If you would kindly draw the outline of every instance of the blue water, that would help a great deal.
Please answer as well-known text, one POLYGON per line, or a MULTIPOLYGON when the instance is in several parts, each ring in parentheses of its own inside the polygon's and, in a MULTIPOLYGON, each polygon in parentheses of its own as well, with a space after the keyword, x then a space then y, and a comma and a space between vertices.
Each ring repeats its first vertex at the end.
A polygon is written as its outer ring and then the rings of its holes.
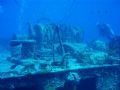
POLYGON ((88 41, 94 39, 98 36, 98 34, 96 30, 96 23, 100 22, 105 23, 109 23, 113 30, 114 30, 115 34, 119 35, 120 33, 120 9, 119 11, 120 5, 120 1, 118 0, 0 0, 0 37, 7 38, 11 37, 13 33, 22 33, 26 32, 25 30, 26 26, 25 26, 27 22, 31 22, 33 23, 40 22, 41 19, 49 19, 53 22, 59 23, 63 23, 80 27, 82 29, 85 31, 85 40, 88 41))
POLYGON ((31 88, 36 88, 40 90, 78 90, 81 88, 80 90, 88 90, 88 88, 94 88, 92 90, 96 90, 96 88, 103 88, 99 90, 119 90, 120 83, 119 79, 120 77, 120 73, 118 72, 118 68, 108 69, 104 71, 104 67, 114 67, 114 63, 116 68, 120 63, 120 4, 120 0, 0 0, 0 87, 3 90, 8 90, 4 88, 9 88, 9 90, 36 90, 31 88), (71 72, 70 69, 83 69, 83 73, 79 72, 68 73, 64 73, 62 78, 59 72, 68 70, 68 72, 71 72), (57 76, 53 75, 54 78, 50 79, 49 72, 56 72, 57 76), (23 76, 29 75, 24 78, 15 79, 11 79, 11 77, 21 76, 25 77, 23 76), (91 73, 93 71, 88 71, 84 72, 84 70, 90 69, 94 68, 95 72, 91 73), (3 81, 6 77, 11 80, 7 80, 5 85, 3 81), (34 26, 28 29, 28 23, 34 26), (47 76, 38 76, 46 72, 47 76), (61 82, 65 85, 58 87, 61 82), (54 85, 58 85, 57 88, 53 89, 54 85), (94 77, 87 78, 84 76, 92 76, 94 77), (113 31, 116 35, 110 35, 113 31), (45 82, 45 84, 41 84, 37 82, 45 82), (103 26, 97 28, 97 24, 99 27, 99 24, 103 26), (33 72, 39 74, 34 76, 33 72), (96 70, 102 67, 102 70, 96 70), (45 23, 49 23, 44 27, 45 23), (99 83, 96 87, 96 82, 99 83), (67 27, 67 25, 71 26, 73 27, 67 27), (19 82, 21 87, 19 89, 19 82), (40 22, 41 26, 38 26, 40 22), (14 34, 14 40, 12 38, 14 34), (18 36, 22 34, 24 36, 18 36), (40 89, 44 87, 45 89, 40 89), (65 83, 62 82, 65 80, 65 83), (104 41, 108 41, 107 43, 104 41), (99 82, 95 81, 98 80, 99 82), (49 87, 45 86, 48 85, 49 87), (79 66, 79 68, 76 67, 79 66))

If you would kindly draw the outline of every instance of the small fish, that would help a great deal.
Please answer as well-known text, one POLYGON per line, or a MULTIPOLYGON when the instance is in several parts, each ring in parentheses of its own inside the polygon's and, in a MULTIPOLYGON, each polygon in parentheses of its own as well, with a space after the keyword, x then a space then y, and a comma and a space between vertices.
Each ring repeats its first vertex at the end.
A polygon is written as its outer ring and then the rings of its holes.
POLYGON ((114 31, 112 29, 109 24, 102 24, 99 23, 95 26, 97 26, 97 30, 98 30, 100 35, 103 37, 107 38, 108 39, 112 39, 115 35, 114 31))

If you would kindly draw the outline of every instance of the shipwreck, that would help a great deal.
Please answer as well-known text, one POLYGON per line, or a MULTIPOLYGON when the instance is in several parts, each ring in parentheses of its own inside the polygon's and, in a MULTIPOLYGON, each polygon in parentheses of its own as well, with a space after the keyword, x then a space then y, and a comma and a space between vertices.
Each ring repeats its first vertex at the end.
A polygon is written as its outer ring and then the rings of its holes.
POLYGON ((10 55, 7 56, 0 64, 0 90, 120 90, 120 61, 118 56, 116 56, 109 54, 109 48, 106 44, 105 42, 97 40, 92 42, 88 44, 83 42, 84 34, 83 30, 80 29, 80 28, 62 24, 32 24, 28 23, 28 33, 25 35, 18 35, 14 34, 10 42, 10 55))

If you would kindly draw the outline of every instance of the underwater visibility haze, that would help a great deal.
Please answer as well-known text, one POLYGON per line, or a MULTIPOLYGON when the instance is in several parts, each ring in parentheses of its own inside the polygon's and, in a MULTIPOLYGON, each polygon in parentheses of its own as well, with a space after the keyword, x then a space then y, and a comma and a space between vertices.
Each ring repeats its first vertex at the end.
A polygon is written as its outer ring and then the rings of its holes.
POLYGON ((120 29, 120 0, 0 0, 0 90, 120 90, 120 29))

